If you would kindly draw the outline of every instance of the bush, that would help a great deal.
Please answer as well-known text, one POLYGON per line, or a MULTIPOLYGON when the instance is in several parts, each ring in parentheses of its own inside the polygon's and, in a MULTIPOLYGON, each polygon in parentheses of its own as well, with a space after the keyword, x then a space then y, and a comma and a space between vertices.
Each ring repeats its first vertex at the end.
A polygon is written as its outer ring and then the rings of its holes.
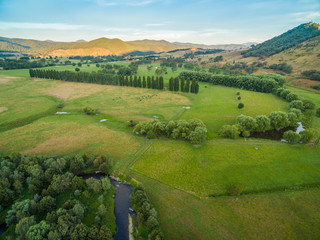
POLYGON ((319 117, 320 117, 320 109, 319 107, 316 111, 316 116, 319 117))
POLYGON ((308 100, 303 100, 304 110, 311 109, 311 110, 315 108, 315 104, 312 102, 308 100))
POLYGON ((244 105, 243 103, 239 103, 238 106, 239 109, 241 109, 245 106, 244 105))
POLYGON ((299 142, 301 138, 300 134, 297 133, 291 130, 288 131, 287 131, 283 134, 283 138, 289 143, 290 143, 294 144, 299 142))
POLYGON ((240 96, 236 99, 241 100, 241 96, 240 96))
POLYGON ((310 129, 307 129, 301 132, 300 133, 302 142, 304 143, 308 143, 314 138, 315 134, 315 132, 314 131, 310 129))
POLYGON ((239 196, 242 192, 243 190, 241 186, 237 185, 231 185, 228 191, 229 195, 232 196, 239 196))
POLYGON ((88 115, 95 115, 99 112, 97 110, 90 107, 85 107, 83 110, 83 112, 87 114, 88 115))
POLYGON ((290 108, 294 108, 298 109, 303 110, 303 106, 304 108, 303 103, 301 100, 293 100, 295 101, 291 101, 289 105, 290 108))
POLYGON ((149 130, 146 135, 147 138, 151 139, 155 138, 155 134, 153 130, 149 130))
POLYGON ((220 131, 219 130, 219 135, 234 139, 238 137, 239 137, 240 131, 238 126, 236 125, 224 125, 220 131))

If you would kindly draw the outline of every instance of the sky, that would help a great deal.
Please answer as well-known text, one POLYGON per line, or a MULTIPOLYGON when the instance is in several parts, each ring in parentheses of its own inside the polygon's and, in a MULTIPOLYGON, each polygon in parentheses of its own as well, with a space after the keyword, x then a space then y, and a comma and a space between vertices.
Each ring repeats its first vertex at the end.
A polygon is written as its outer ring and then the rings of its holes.
POLYGON ((111 38, 118 38, 126 41, 147 39, 158 40, 166 40, 172 42, 186 42, 208 44, 222 44, 256 42, 262 42, 301 24, 312 21, 320 24, 320 0, 264 0, 260 1, 250 0, 198 0, 194 1, 186 0, 0 0, 0 36, 14 38, 24 38, 42 40, 65 41, 74 41, 82 39, 88 41, 102 37, 111 38))

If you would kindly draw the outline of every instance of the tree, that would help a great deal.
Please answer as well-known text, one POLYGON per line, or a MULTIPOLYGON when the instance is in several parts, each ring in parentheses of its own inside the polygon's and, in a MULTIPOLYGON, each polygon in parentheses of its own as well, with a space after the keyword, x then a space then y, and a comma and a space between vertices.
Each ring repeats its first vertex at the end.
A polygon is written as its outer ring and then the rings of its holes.
POLYGON ((82 190, 84 187, 84 181, 81 177, 75 176, 74 177, 72 180, 72 189, 75 190, 82 190))
POLYGON ((83 64, 79 62, 77 65, 79 67, 83 66, 81 65, 83 64))
POLYGON ((56 204, 56 200, 52 197, 50 196, 46 196, 40 200, 40 204, 39 208, 42 213, 50 212, 55 209, 56 204))
POLYGON ((154 229, 159 227, 159 224, 156 218, 152 216, 149 216, 146 222, 146 226, 152 231, 154 229))
POLYGON ((265 131, 269 129, 270 127, 270 120, 267 116, 263 115, 260 115, 255 118, 257 126, 256 124, 256 131, 259 132, 265 131))
POLYGON ((295 101, 291 101, 289 105, 290 108, 294 108, 298 109, 303 110, 303 106, 304 108, 303 103, 301 100, 293 100, 295 101))
POLYGON ((317 108, 316 112, 316 116, 319 117, 320 117, 320 108, 317 108))
POLYGON ((204 127, 196 127, 195 130, 190 133, 187 137, 187 138, 191 143, 196 144, 200 144, 204 142, 207 136, 207 129, 204 127))
POLYGON ((50 229, 50 226, 46 221, 42 220, 41 222, 30 227, 26 234, 26 240, 41 240, 46 238, 48 233, 50 229))
POLYGON ((75 71, 78 72, 81 70, 79 68, 75 68, 75 71))
POLYGON ((283 134, 283 138, 289 143, 290 143, 294 144, 299 142, 301 138, 300 134, 297 133, 291 130, 288 131, 287 131, 283 134))
POLYGON ((80 223, 76 225, 72 233, 71 234, 71 240, 85 240, 87 239, 88 231, 88 227, 82 223, 80 223))
POLYGON ((78 203, 76 204, 75 204, 72 210, 73 214, 79 219, 82 219, 84 216, 85 210, 82 204, 78 203))
POLYGON ((241 186, 237 185, 231 185, 228 192, 229 192, 229 195, 234 196, 239 196, 242 192, 243 190, 241 186))
POLYGON ((257 124, 255 119, 249 116, 246 116, 241 114, 241 115, 237 117, 237 121, 238 125, 240 125, 244 130, 249 131, 249 132, 254 131, 255 127, 256 129, 257 124))
POLYGON ((143 76, 143 80, 142 85, 143 88, 146 88, 146 81, 145 76, 143 76))
POLYGON ((315 108, 315 104, 312 102, 308 100, 302 100, 304 106, 304 110, 310 109, 311 110, 315 108))
POLYGON ((84 161, 84 160, 81 155, 77 155, 71 162, 70 165, 70 171, 75 174, 81 173, 84 169, 85 169, 86 165, 84 161))
POLYGON ((237 137, 239 137, 240 131, 238 126, 234 125, 224 125, 220 131, 219 130, 219 135, 234 139, 237 137))
POLYGON ((242 109, 244 106, 244 104, 243 103, 239 103, 238 105, 238 109, 242 109))
POLYGON ((15 233, 20 236, 21 239, 25 239, 25 236, 28 230, 31 226, 36 224, 36 222, 34 216, 30 216, 32 217, 28 217, 22 218, 16 226, 15 229, 15 233))
POLYGON ((289 126, 288 116, 287 113, 278 111, 273 111, 275 112, 271 112, 269 116, 270 122, 270 124, 273 128, 278 129, 284 128, 289 126))
POLYGON ((109 190, 111 186, 109 178, 105 177, 106 178, 101 179, 101 182, 102 188, 104 191, 108 191, 109 190))
POLYGON ((106 213, 106 207, 103 205, 105 204, 101 204, 98 208, 98 214, 100 217, 104 217, 104 216, 106 213))
POLYGON ((308 143, 314 138, 315 134, 314 130, 310 129, 307 129, 301 132, 300 133, 302 142, 304 143, 308 143))

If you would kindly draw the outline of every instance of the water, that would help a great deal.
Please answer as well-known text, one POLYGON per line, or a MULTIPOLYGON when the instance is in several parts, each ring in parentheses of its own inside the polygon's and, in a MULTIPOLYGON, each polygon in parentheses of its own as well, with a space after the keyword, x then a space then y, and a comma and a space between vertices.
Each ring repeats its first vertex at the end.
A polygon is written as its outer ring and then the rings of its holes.
POLYGON ((0 235, 2 235, 7 229, 7 227, 5 223, 1 223, 3 224, 0 224, 0 235))
POLYGON ((298 126, 296 130, 296 134, 297 132, 298 134, 303 131, 305 130, 305 129, 300 121, 299 123, 298 121, 298 126))
POLYGON ((132 186, 118 181, 114 179, 110 178, 110 180, 111 184, 115 187, 116 191, 115 198, 115 209, 114 211, 116 219, 117 232, 115 236, 114 237, 115 240, 129 240, 128 217, 130 205, 130 194, 133 193, 133 188, 132 186))
MULTIPOLYGON (((114 205, 115 207, 114 212, 116 220, 117 231, 115 237, 114 235, 114 240, 129 240, 129 228, 128 213, 133 215, 136 213, 131 209, 130 202, 130 196, 133 191, 133 186, 129 185, 109 177, 111 185, 115 188, 116 192, 114 200, 114 205)), ((87 174, 82 174, 78 175, 85 179, 93 178, 99 180, 107 176, 106 174, 102 173, 89 173, 87 174)))

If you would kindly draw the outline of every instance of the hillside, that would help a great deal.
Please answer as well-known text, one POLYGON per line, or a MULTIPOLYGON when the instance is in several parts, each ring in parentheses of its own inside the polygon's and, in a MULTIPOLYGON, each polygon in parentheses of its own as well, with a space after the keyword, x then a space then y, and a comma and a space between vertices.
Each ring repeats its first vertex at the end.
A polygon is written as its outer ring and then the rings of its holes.
POLYGON ((320 25, 315 23, 311 23, 302 24, 280 35, 262 43, 257 45, 242 53, 244 57, 248 57, 252 56, 259 57, 268 57, 272 55, 276 54, 290 48, 294 47, 303 42, 316 36, 320 35, 320 25))

